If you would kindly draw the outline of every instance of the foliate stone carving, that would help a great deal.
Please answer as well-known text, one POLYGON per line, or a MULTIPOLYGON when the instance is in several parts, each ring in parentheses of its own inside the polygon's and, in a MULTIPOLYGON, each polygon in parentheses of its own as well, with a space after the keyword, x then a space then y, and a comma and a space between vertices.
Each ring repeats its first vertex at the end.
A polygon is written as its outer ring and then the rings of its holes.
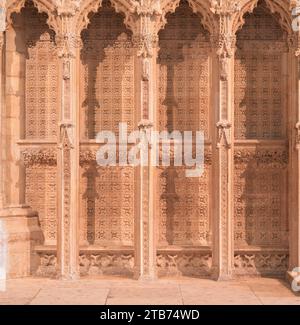
POLYGON ((79 8, 81 0, 62 0, 56 8, 57 15, 60 21, 60 29, 56 36, 56 42, 58 49, 58 53, 59 57, 65 59, 63 60, 68 60, 75 57, 75 50, 81 46, 81 41, 79 37, 75 28, 75 23, 74 18, 79 8))
POLYGON ((230 67, 229 61, 233 54, 233 50, 235 46, 235 36, 232 29, 232 19, 234 14, 240 10, 239 2, 235 0, 234 1, 228 0, 211 0, 211 11, 219 17, 219 32, 211 38, 216 44, 217 50, 217 54, 219 58, 220 64, 220 79, 223 81, 227 81, 230 67))
POLYGON ((266 165, 265 168, 275 167, 279 167, 286 168, 288 164, 288 154, 287 150, 283 149, 259 149, 247 148, 245 149, 236 149, 234 153, 235 164, 244 164, 248 165, 249 163, 253 163, 257 165, 266 165))
POLYGON ((36 276, 41 277, 49 277, 53 278, 57 276, 57 259, 56 254, 47 253, 43 253, 39 252, 38 255, 40 259, 39 266, 35 273, 36 276))
POLYGON ((223 16, 228 16, 233 14, 240 10, 240 6, 239 1, 235 0, 211 0, 211 8, 212 12, 218 15, 223 16))
POLYGON ((70 17, 74 16, 79 9, 81 4, 82 0, 61 0, 63 1, 59 1, 57 7, 56 6, 58 16, 63 16, 70 17))
POLYGON ((212 257, 210 253, 194 252, 190 252, 159 252, 157 256, 157 261, 158 275, 161 276, 206 276, 210 275, 211 268, 212 264, 212 257))
POLYGON ((25 166, 26 167, 30 167, 35 165, 44 166, 56 166, 57 162, 57 157, 56 150, 52 148, 53 149, 27 149, 22 151, 22 159, 25 166))
POLYGON ((97 150, 93 150, 85 149, 80 151, 80 166, 82 166, 91 164, 96 163, 96 160, 97 150))
POLYGON ((134 261, 134 255, 131 253, 122 252, 114 253, 105 252, 101 253, 93 252, 95 253, 84 253, 80 254, 80 271, 81 275, 116 275, 131 276, 133 275, 134 261))
POLYGON ((249 274, 256 275, 280 275, 285 274, 288 268, 288 261, 289 257, 287 253, 255 253, 236 253, 234 259, 235 274, 240 275, 251 275, 249 274))

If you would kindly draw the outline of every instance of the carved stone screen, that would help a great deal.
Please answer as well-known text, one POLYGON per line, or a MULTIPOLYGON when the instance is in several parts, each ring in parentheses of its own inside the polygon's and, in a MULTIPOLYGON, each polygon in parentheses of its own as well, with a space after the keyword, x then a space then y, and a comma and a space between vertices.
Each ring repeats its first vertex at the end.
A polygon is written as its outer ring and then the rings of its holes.
POLYGON ((286 34, 276 20, 262 4, 252 14, 245 17, 245 24, 237 35, 237 47, 235 63, 235 148, 234 201, 235 222, 234 231, 236 253, 235 258, 235 266, 238 272, 283 272, 287 267, 288 231, 287 196, 287 173, 288 149, 286 145, 287 87, 286 69, 287 65, 287 51, 286 34))
POLYGON ((21 38, 16 43, 20 45, 16 50, 23 55, 22 67, 20 69, 25 72, 24 80, 20 79, 20 82, 24 82, 25 91, 24 110, 21 114, 24 118, 22 120, 22 124, 25 148, 21 149, 25 159, 25 200, 34 210, 38 211, 39 215, 40 224, 44 234, 45 241, 44 245, 56 245, 57 212, 56 207, 56 137, 58 125, 57 118, 57 114, 59 106, 58 95, 59 84, 58 59, 54 40, 55 34, 51 31, 46 23, 47 19, 47 15, 38 13, 31 3, 27 3, 21 13, 14 16, 15 27, 23 30, 23 35, 17 35, 21 38), (37 142, 41 146, 36 150, 37 142))
POLYGON ((82 128, 84 137, 88 139, 95 139, 98 132, 105 130, 112 131, 118 133, 119 122, 127 123, 129 131, 132 131, 134 126, 134 66, 135 52, 131 40, 131 32, 125 26, 123 22, 124 18, 122 14, 116 14, 108 1, 104 1, 100 10, 93 16, 87 29, 82 32, 82 39, 84 44, 81 53, 81 110, 83 123, 82 128))
MULTIPOLYGON (((186 1, 182 1, 174 14, 167 15, 167 25, 159 34, 158 75, 158 122, 160 131, 203 131, 207 140, 209 139, 209 123, 210 119, 209 108, 210 100, 209 96, 210 82, 210 49, 209 34, 202 26, 200 16, 194 14, 186 1)), ((157 199, 158 227, 158 243, 159 247, 158 266, 161 273, 196 274, 202 274, 208 271, 210 262, 210 255, 208 247, 210 243, 210 193, 211 163, 209 157, 206 157, 205 172, 201 178, 188 178, 185 173, 186 167, 161 167, 157 169, 158 189, 157 199)), ((207 146, 207 156, 209 156, 209 144, 207 146)))
POLYGON ((135 69, 134 65, 135 55, 131 33, 123 24, 124 16, 116 13, 108 1, 104 1, 100 10, 92 17, 87 29, 82 32, 83 47, 81 54, 81 106, 80 110, 82 123, 81 128, 81 137, 82 141, 80 161, 81 167, 81 178, 80 191, 81 201, 80 242, 82 247, 81 262, 81 271, 88 274, 107 272, 131 272, 133 268, 133 242, 135 197, 135 180, 133 167, 114 167, 104 168, 95 164, 96 154, 99 144, 95 145, 95 139, 99 131, 111 131, 118 134, 119 122, 127 123, 128 132, 132 131, 135 125, 134 115, 135 111, 134 95, 135 91, 134 79, 135 69), (84 247, 90 247, 96 249, 92 256, 84 247))

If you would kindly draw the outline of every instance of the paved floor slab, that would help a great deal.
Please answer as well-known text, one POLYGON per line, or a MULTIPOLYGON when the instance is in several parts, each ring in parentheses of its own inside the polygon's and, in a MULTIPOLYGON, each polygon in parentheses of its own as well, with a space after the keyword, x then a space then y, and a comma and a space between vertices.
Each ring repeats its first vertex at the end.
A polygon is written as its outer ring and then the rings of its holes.
POLYGON ((111 278, 84 278, 77 281, 64 281, 45 279, 27 278, 7 281, 7 290, 0 293, 0 304, 31 305, 51 304, 104 305, 116 305, 120 304, 129 305, 143 304, 148 305, 207 305, 211 304, 222 305, 257 305, 261 304, 284 305, 300 305, 300 294, 293 293, 287 283, 281 279, 258 278, 245 278, 222 282, 217 282, 207 279, 178 278, 174 279, 162 279, 150 282, 140 282, 129 279, 111 278))

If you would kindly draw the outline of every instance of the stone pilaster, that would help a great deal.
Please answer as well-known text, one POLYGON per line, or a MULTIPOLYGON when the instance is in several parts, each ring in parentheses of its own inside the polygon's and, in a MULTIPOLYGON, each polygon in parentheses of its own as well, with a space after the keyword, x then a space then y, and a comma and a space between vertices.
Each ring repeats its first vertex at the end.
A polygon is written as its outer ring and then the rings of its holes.
POLYGON ((4 187, 4 167, 5 151, 4 122, 3 120, 5 115, 4 110, 4 103, 5 105, 4 96, 4 48, 5 36, 6 22, 6 18, 5 1, 0 8, 0 209, 4 207, 5 196, 4 187))
POLYGON ((291 89, 291 108, 289 121, 290 135, 289 143, 290 153, 289 170, 291 171, 289 177, 289 212, 289 269, 287 273, 287 278, 291 283, 295 280, 300 287, 300 49, 296 50, 296 58, 295 55, 295 48, 290 48, 289 77, 289 89, 291 89))
POLYGON ((238 9, 236 4, 231 1, 220 0, 216 1, 212 9, 219 19, 219 34, 215 36, 214 44, 216 45, 216 49, 215 66, 219 67, 218 72, 214 74, 216 88, 218 92, 217 106, 215 118, 216 126, 214 138, 214 144, 215 148, 214 153, 215 160, 214 169, 214 185, 216 196, 213 220, 213 258, 212 275, 215 280, 226 280, 232 278, 234 252, 233 237, 233 208, 232 204, 233 192, 233 168, 234 164, 233 159, 233 92, 234 52, 235 38, 232 32, 232 15, 238 9))
POLYGON ((78 229, 79 207, 78 191, 79 177, 79 139, 78 132, 79 126, 77 106, 77 63, 79 55, 79 42, 73 30, 74 26, 74 17, 77 10, 76 2, 63 1, 62 6, 57 9, 60 20, 61 26, 60 34, 57 35, 57 42, 59 51, 61 80, 61 107, 59 128, 58 151, 58 203, 58 246, 57 250, 58 258, 58 274, 61 279, 76 279, 79 275, 79 264, 78 229))
MULTIPOLYGON (((145 139, 150 140, 152 131, 155 127, 156 91, 156 69, 157 47, 158 39, 156 27, 157 20, 161 15, 160 5, 155 1, 147 0, 143 0, 136 4, 135 11, 134 38, 134 43, 137 49, 137 70, 136 68, 137 93, 141 95, 137 98, 137 107, 140 108, 136 118, 139 122, 138 126, 145 139)), ((150 280, 156 278, 156 245, 155 230, 156 226, 155 221, 154 198, 155 167, 151 163, 155 157, 156 150, 150 142, 147 146, 147 152, 141 151, 141 161, 145 160, 144 154, 147 154, 148 164, 147 166, 140 165, 138 173, 138 184, 139 203, 135 223, 135 278, 142 280, 150 280)))

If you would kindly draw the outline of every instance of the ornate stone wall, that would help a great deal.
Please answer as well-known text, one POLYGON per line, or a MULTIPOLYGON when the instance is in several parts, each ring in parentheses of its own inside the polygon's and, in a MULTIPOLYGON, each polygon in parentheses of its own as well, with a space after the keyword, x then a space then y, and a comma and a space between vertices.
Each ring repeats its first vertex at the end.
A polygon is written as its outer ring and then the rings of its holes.
MULTIPOLYGON (((146 278, 169 275, 212 276, 219 279, 229 278, 236 274, 282 274, 300 264, 299 197, 299 114, 298 63, 299 47, 298 35, 291 30, 292 18, 289 12, 295 3, 285 0, 110 0, 31 0, 7 0, 6 5, 6 31, 1 33, 3 62, 0 92, 1 100, 0 128, 1 136, 0 181, 0 203, 2 208, 30 204, 38 213, 44 241, 35 248, 41 263, 36 274, 50 276, 57 273, 64 278, 75 278, 79 275, 116 274, 146 278), (185 178, 185 167, 135 168, 130 166, 102 168, 95 164, 97 145, 95 137, 101 130, 118 131, 118 122, 127 122, 129 131, 140 129, 146 134, 154 130, 205 131, 205 172, 201 178, 185 178)), ((155 156, 155 146, 149 144, 150 157, 155 156)))
POLYGON ((246 255, 237 253, 234 261, 236 272, 271 273, 284 272, 287 265, 288 237, 288 231, 287 178, 288 157, 287 136, 287 117, 288 103, 286 99, 288 80, 286 75, 288 46, 286 33, 272 15, 263 2, 252 13, 245 16, 245 23, 242 28, 237 34, 237 48, 235 58, 235 136, 236 140, 234 182, 234 233, 236 250, 246 250, 246 255), (275 252, 276 248, 282 249, 283 253, 279 254, 275 252), (256 248, 258 252, 251 252, 251 248, 256 248))

